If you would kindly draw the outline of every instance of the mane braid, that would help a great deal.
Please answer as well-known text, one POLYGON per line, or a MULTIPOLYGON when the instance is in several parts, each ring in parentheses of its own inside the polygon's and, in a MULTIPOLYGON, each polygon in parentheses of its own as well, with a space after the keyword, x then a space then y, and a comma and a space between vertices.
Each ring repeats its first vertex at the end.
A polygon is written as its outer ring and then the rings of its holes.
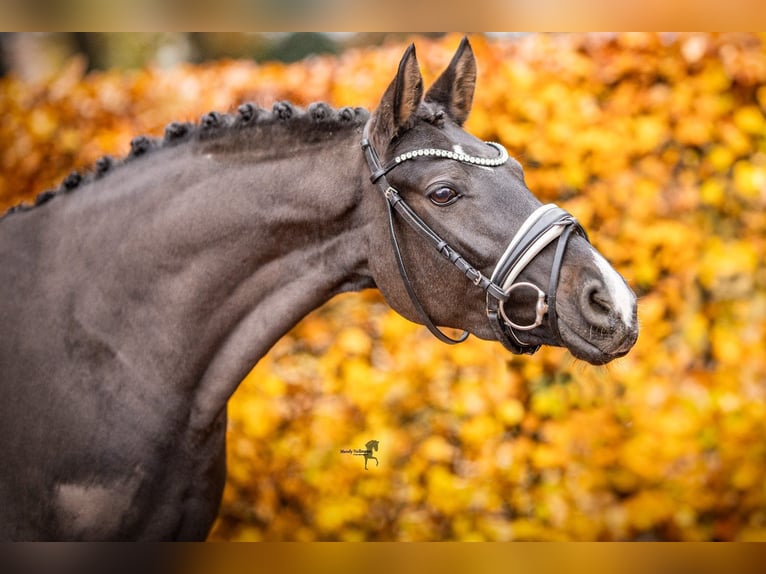
POLYGON ((33 204, 20 203, 11 207, 0 216, 0 220, 13 213, 28 211, 51 200, 59 194, 67 193, 100 179, 122 166, 161 149, 195 141, 209 141, 218 139, 230 134, 250 129, 282 125, 307 131, 320 130, 347 129, 363 125, 369 119, 370 113, 362 107, 344 107, 336 109, 323 102, 314 102, 304 109, 283 100, 274 104, 271 110, 260 107, 253 103, 244 103, 238 107, 234 115, 212 111, 202 116, 198 123, 186 122, 170 122, 165 128, 163 138, 142 135, 131 140, 129 153, 122 160, 104 155, 96 161, 93 168, 84 173, 73 171, 65 177, 57 189, 46 190, 37 195, 33 204))

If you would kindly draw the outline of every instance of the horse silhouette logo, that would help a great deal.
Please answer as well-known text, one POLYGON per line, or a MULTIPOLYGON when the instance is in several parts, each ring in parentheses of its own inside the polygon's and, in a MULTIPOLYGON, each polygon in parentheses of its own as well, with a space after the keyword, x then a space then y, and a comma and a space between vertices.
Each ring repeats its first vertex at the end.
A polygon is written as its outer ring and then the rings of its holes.
POLYGON ((379 460, 373 453, 378 451, 379 447, 379 441, 374 439, 367 442, 364 449, 341 449, 341 454, 351 454, 355 456, 364 456, 365 471, 369 469, 367 465, 370 459, 375 460, 377 466, 379 466, 379 460))
POLYGON ((374 459, 376 463, 376 467, 379 466, 378 458, 373 455, 373 451, 378 451, 379 445, 379 440, 369 440, 365 445, 365 450, 361 454, 364 456, 365 470, 368 470, 367 464, 370 459, 374 459))

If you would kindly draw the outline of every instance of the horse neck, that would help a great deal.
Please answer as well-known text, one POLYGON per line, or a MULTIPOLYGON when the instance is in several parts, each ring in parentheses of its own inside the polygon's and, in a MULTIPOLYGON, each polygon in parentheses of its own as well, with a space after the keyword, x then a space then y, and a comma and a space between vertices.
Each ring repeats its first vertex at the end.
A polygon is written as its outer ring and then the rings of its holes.
POLYGON ((320 144, 299 144, 286 154, 277 149, 227 151, 223 141, 202 142, 156 151, 125 166, 95 184, 104 190, 78 190, 67 195, 57 211, 57 200, 37 209, 50 207, 49 229, 69 229, 56 239, 58 247, 50 262, 60 261, 57 291, 71 299, 72 319, 83 336, 115 350, 120 361, 143 373, 139 379, 194 394, 191 425, 202 429, 215 418, 246 373, 275 342, 309 312, 340 292, 374 286, 367 271, 365 222, 360 208, 365 172, 356 130, 347 130, 320 144))

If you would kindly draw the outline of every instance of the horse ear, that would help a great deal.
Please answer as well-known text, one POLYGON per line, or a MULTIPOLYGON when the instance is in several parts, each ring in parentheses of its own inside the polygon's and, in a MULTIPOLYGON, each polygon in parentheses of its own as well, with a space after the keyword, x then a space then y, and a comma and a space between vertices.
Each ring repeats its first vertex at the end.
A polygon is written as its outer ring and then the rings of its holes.
POLYGON ((452 60, 447 68, 430 88, 425 97, 426 101, 433 102, 442 106, 446 112, 457 124, 462 126, 470 112, 472 104, 476 81, 476 65, 474 55, 468 39, 464 36, 452 60))
POLYGON ((416 56, 414 44, 411 44, 405 52, 400 62, 397 74, 385 92, 374 115, 371 134, 377 148, 381 150, 386 149, 391 140, 406 123, 417 108, 421 101, 423 93, 423 82, 416 56))

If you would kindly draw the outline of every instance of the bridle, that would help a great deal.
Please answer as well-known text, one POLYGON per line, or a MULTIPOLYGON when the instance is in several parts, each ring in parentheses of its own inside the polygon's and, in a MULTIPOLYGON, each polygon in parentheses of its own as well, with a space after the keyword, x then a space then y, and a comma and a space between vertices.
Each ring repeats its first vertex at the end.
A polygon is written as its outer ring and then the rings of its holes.
POLYGON ((530 331, 544 323, 544 316, 548 315, 548 325, 555 339, 561 341, 556 310, 556 292, 565 249, 573 231, 588 239, 587 234, 572 215, 554 204, 543 205, 528 217, 514 236, 498 262, 489 278, 473 266, 454 248, 417 215, 386 178, 386 174, 403 162, 424 158, 444 158, 472 165, 494 168, 507 162, 510 156, 501 144, 486 141, 488 146, 499 154, 495 157, 477 157, 454 151, 430 148, 419 149, 400 154, 383 166, 368 136, 369 122, 364 127, 362 148, 371 173, 370 181, 378 187, 386 201, 392 246, 403 283, 412 302, 427 328, 440 340, 451 345, 465 341, 469 334, 466 330, 456 339, 447 335, 435 325, 419 300, 407 272, 399 245, 394 220, 394 210, 413 229, 465 275, 475 285, 486 293, 486 312, 497 338, 506 348, 515 353, 534 354, 540 346, 523 341, 516 331, 530 331), (515 281, 527 265, 548 245, 558 238, 547 293, 532 283, 515 281), (536 291, 535 320, 532 324, 521 325, 511 320, 504 306, 514 293, 523 289, 536 291))

